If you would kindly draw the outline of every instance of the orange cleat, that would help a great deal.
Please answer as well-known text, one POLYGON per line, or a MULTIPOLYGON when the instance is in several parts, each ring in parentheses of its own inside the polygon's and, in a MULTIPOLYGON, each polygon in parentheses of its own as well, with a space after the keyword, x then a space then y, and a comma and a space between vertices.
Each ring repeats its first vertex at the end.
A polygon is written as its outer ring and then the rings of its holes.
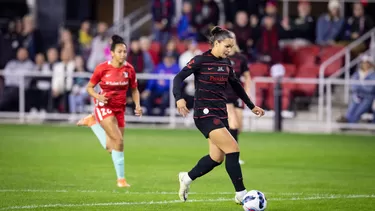
POLYGON ((127 183, 126 179, 118 179, 117 182, 117 186, 121 188, 124 187, 130 187, 130 184, 127 183))
POLYGON ((81 119, 77 122, 77 126, 86 126, 90 127, 95 124, 96 124, 96 120, 94 116, 94 114, 89 114, 89 115, 81 119))

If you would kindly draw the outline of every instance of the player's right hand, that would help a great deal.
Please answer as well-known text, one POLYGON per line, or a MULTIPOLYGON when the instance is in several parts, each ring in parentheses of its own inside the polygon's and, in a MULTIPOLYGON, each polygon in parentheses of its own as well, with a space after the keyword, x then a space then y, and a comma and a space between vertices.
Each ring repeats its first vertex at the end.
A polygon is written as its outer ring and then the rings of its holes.
POLYGON ((189 112, 189 110, 186 106, 186 101, 183 99, 181 99, 176 102, 178 111, 182 116, 186 117, 189 112))
POLYGON ((108 99, 109 98, 105 97, 105 93, 101 94, 99 94, 97 100, 98 98, 98 101, 103 103, 106 104, 108 103, 108 99))

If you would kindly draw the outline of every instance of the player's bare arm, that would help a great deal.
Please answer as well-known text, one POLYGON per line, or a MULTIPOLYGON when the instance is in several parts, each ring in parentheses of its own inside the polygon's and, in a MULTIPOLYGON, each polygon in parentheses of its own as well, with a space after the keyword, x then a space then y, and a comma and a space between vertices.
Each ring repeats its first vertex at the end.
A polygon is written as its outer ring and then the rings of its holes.
POLYGON ((132 98, 134 102, 135 106, 135 110, 134 111, 136 116, 142 116, 143 111, 142 110, 140 103, 140 94, 138 88, 132 88, 131 90, 132 94, 132 98))

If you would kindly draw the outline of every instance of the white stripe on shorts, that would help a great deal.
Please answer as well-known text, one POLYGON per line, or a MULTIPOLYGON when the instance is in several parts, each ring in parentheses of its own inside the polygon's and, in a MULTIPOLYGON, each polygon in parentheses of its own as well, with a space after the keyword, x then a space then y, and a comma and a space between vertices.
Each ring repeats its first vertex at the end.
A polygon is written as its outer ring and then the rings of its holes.
POLYGON ((99 108, 96 108, 97 115, 99 119, 100 122, 101 120, 102 122, 103 118, 102 116, 99 108))

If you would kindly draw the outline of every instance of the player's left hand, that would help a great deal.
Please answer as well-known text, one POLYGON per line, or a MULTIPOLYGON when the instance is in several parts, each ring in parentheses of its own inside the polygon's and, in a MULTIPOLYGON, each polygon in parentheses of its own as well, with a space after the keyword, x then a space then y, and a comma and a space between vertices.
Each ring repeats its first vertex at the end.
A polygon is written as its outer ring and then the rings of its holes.
POLYGON ((265 111, 261 108, 257 106, 255 106, 252 110, 253 113, 260 117, 262 117, 265 113, 265 111))
POLYGON ((136 107, 134 111, 135 115, 138 116, 142 116, 143 112, 141 107, 136 107))

